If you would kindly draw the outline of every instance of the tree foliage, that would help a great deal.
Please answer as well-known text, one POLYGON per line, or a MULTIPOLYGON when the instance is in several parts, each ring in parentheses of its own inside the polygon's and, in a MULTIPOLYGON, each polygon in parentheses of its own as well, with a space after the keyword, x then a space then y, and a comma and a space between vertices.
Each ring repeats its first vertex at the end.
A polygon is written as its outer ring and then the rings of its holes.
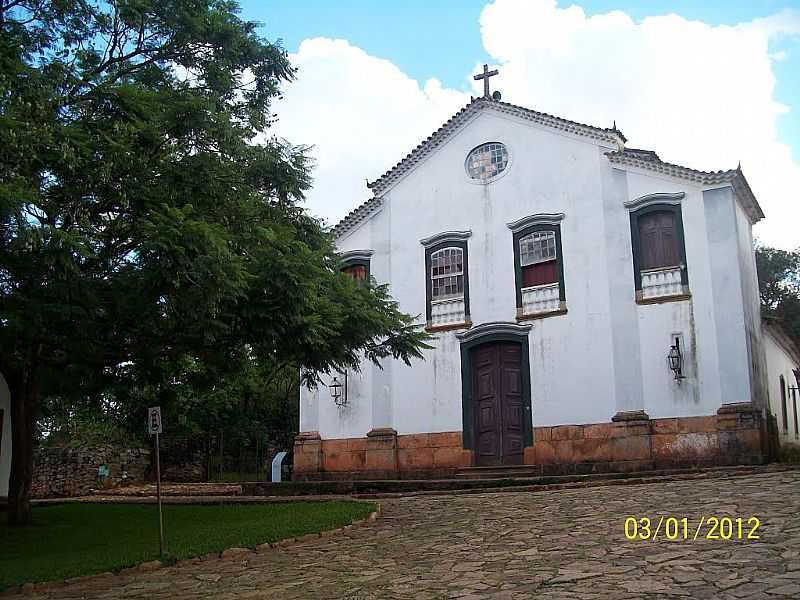
POLYGON ((281 47, 258 37, 255 24, 239 19, 235 3, 224 0, 0 0, 0 369, 11 387, 13 452, 10 497, 11 521, 27 522, 33 431, 43 397, 59 397, 70 403, 124 382, 130 393, 116 396, 127 403, 136 389, 167 401, 176 385, 187 382, 210 393, 246 360, 272 372, 294 365, 313 380, 320 371, 356 367, 361 356, 377 361, 390 355, 407 361, 419 356, 425 337, 380 286, 359 286, 339 272, 330 236, 299 204, 312 181, 307 148, 268 137, 272 104, 282 84, 296 75, 281 47))
POLYGON ((778 318, 786 332, 800 348, 800 249, 793 251, 777 249, 761 245, 756 245, 756 258, 762 311, 766 314, 778 318))

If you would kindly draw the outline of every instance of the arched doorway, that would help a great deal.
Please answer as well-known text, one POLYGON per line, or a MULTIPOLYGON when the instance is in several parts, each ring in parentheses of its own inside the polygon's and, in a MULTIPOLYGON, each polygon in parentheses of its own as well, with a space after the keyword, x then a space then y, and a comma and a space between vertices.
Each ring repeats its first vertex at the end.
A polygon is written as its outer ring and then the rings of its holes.
POLYGON ((465 448, 473 448, 476 466, 485 466, 522 464, 524 460, 524 447, 532 445, 532 427, 530 389, 530 373, 528 355, 528 332, 531 327, 514 323, 486 323, 460 335, 461 340, 463 424, 465 448))

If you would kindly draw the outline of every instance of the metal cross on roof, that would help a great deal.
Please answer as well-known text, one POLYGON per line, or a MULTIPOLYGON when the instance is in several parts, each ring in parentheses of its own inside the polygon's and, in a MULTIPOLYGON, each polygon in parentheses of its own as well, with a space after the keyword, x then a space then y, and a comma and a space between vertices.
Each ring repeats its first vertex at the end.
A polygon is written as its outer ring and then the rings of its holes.
POLYGON ((484 86, 484 98, 490 98, 489 83, 489 78, 492 76, 498 75, 499 71, 495 69, 496 70, 489 71, 487 64, 483 64, 483 73, 474 76, 474 80, 483 80, 484 86))

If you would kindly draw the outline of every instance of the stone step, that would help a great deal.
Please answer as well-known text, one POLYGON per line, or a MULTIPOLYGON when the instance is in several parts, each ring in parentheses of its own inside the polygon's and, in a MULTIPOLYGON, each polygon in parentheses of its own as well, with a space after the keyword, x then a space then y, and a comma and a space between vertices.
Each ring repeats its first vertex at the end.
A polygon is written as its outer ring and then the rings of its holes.
POLYGON ((523 465, 502 465, 498 466, 472 467, 463 468, 456 472, 455 478, 478 479, 501 479, 505 478, 534 477, 541 475, 541 470, 539 466, 523 465))
POLYGON ((520 470, 525 466, 519 466, 520 471, 510 470, 498 476, 489 472, 477 477, 468 476, 438 479, 350 480, 292 481, 274 484, 259 482, 241 482, 244 496, 294 496, 307 494, 324 495, 349 495, 362 496, 388 494, 432 493, 454 491, 523 488, 542 488, 565 485, 601 485, 618 480, 636 481, 735 475, 763 470, 781 470, 782 465, 764 466, 741 466, 674 469, 651 471, 600 473, 582 475, 577 474, 548 476, 537 475, 531 476, 520 470))

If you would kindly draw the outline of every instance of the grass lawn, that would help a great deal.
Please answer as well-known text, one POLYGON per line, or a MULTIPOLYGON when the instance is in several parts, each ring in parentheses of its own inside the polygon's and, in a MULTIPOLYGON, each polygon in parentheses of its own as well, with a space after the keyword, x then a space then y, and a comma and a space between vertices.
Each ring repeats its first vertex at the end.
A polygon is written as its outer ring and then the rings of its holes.
MULTIPOLYGON (((0 589, 26 582, 50 581, 118 569, 158 558, 158 525, 155 505, 89 504, 76 503, 34 507, 34 525, 26 528, 10 528, 0 513, 0 589)), ((253 547, 262 543, 335 528, 366 517, 376 508, 374 504, 350 501, 329 501, 239 505, 213 505, 209 506, 169 505, 163 506, 168 558, 181 559, 222 550, 229 547, 253 547)))

